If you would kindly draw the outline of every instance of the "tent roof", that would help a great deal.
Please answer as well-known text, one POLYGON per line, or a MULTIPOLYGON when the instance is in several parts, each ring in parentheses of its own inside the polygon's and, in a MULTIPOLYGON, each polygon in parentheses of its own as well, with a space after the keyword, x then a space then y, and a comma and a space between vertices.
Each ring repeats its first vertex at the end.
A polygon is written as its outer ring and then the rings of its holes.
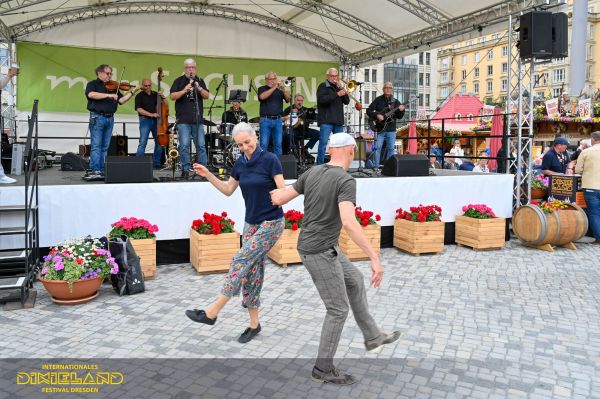
MULTIPOLYGON (((440 109, 436 114, 432 116, 432 119, 446 119, 445 123, 451 125, 456 128, 460 125, 460 128, 473 126, 477 124, 476 119, 470 122, 466 121, 468 115, 476 116, 480 115, 483 104, 476 96, 469 94, 464 95, 456 94, 447 102, 440 109), (457 121, 455 117, 458 113, 461 115, 461 119, 457 121)), ((436 124, 440 124, 442 123, 436 120, 436 124)))
POLYGON ((445 44, 458 35, 461 39, 498 29, 500 23, 506 20, 508 15, 515 15, 532 7, 545 5, 547 0, 512 0, 508 1, 486 0, 322 0, 232 0, 221 3, 214 0, 144 2, 132 0, 0 0, 0 35, 4 41, 26 39, 28 34, 68 23, 124 14, 130 15, 151 13, 164 14, 194 14, 245 22, 276 30, 308 42, 314 46, 330 52, 343 62, 357 64, 377 62, 382 59, 423 50, 429 46, 445 44))

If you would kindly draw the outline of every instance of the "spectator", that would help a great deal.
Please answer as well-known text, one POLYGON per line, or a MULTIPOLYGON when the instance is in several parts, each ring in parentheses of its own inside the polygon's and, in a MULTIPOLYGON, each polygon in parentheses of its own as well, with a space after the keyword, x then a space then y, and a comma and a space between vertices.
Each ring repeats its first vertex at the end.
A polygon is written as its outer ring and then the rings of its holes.
POLYGON ((561 174, 573 174, 573 164, 569 155, 566 149, 569 143, 565 137, 557 137, 554 141, 552 150, 551 149, 544 155, 541 168, 544 175, 561 174))
MULTIPOLYGON (((490 173, 490 172, 487 165, 488 163, 488 159, 486 158, 480 158, 478 162, 478 164, 474 167, 472 171, 474 172, 485 173, 490 173)), ((486 153, 487 152, 483 151, 479 153, 479 157, 486 157, 486 153)))
POLYGON ((596 131, 591 134, 592 137, 591 142, 592 146, 582 151, 579 157, 575 170, 577 173, 582 175, 582 186, 587 206, 586 210, 595 239, 592 245, 600 246, 600 132, 596 131))
MULTIPOLYGON (((457 140, 454 140, 454 145, 452 149, 450 150, 450 154, 452 154, 458 157, 460 157, 464 156, 464 151, 461 147, 461 143, 459 139, 455 139, 457 140)), ((455 161, 458 166, 460 166, 463 162, 462 158, 457 158, 455 161)))
POLYGON ((458 170, 458 166, 452 154, 448 153, 447 152, 444 156, 443 169, 456 170, 458 170))

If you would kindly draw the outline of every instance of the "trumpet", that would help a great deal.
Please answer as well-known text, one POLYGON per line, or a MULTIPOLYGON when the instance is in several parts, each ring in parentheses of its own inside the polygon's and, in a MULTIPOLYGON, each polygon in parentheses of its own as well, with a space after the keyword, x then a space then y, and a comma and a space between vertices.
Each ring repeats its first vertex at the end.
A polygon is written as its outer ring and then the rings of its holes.
POLYGON ((338 85, 339 88, 345 90, 349 97, 355 102, 354 106, 357 111, 361 111, 362 109, 362 105, 351 93, 355 91, 357 89, 358 85, 357 81, 355 80, 351 80, 347 82, 343 80, 339 80, 342 84, 343 85, 338 85))
POLYGON ((290 79, 285 79, 283 83, 285 87, 290 87, 292 84, 292 80, 290 79))

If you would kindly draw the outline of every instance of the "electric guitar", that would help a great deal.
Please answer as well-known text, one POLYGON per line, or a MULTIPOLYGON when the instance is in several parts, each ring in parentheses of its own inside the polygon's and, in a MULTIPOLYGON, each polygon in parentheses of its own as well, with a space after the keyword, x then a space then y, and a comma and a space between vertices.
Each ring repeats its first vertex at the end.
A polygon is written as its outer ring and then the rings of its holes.
POLYGON ((368 124, 370 129, 378 133, 382 131, 387 123, 393 119, 392 117, 395 113, 400 107, 405 105, 401 103, 399 106, 394 108, 390 110, 388 106, 381 110, 378 114, 383 116, 382 122, 375 118, 368 117, 368 124))

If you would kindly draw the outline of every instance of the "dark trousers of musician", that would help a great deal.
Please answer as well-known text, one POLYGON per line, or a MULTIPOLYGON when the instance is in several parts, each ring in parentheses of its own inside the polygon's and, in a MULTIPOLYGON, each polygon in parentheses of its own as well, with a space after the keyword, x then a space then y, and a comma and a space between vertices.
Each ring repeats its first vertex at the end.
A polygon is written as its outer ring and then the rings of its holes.
POLYGON ((94 172, 104 173, 105 165, 105 158, 110 144, 114 123, 114 115, 102 114, 94 112, 90 112, 89 128, 90 132, 90 169, 94 172))
POLYGON ((281 156, 283 152, 282 147, 283 126, 282 124, 281 117, 260 117, 260 147, 268 151, 270 142, 271 136, 273 137, 273 151, 276 156, 281 156))
POLYGON ((179 151, 182 165, 182 170, 185 172, 191 170, 191 156, 190 152, 191 148, 191 141, 193 140, 197 156, 197 162, 206 165, 208 160, 205 145, 204 124, 178 124, 179 151))
POLYGON ((343 132, 343 125, 329 124, 324 123, 320 125, 319 143, 317 160, 317 164, 323 164, 324 162, 325 153, 327 146, 330 134, 333 133, 339 133, 343 132))
POLYGON ((139 116, 139 124, 140 138, 138 146, 136 153, 136 156, 144 156, 148 140, 151 132, 154 141, 153 162, 153 167, 160 167, 163 149, 158 143, 157 138, 157 121, 156 119, 144 116, 139 116))
POLYGON ((309 140, 304 146, 305 149, 312 149, 317 142, 319 141, 320 133, 318 130, 301 126, 302 127, 293 130, 293 135, 289 135, 289 127, 286 127, 285 130, 283 144, 284 142, 284 150, 291 150, 299 147, 300 140, 309 139, 309 140))

